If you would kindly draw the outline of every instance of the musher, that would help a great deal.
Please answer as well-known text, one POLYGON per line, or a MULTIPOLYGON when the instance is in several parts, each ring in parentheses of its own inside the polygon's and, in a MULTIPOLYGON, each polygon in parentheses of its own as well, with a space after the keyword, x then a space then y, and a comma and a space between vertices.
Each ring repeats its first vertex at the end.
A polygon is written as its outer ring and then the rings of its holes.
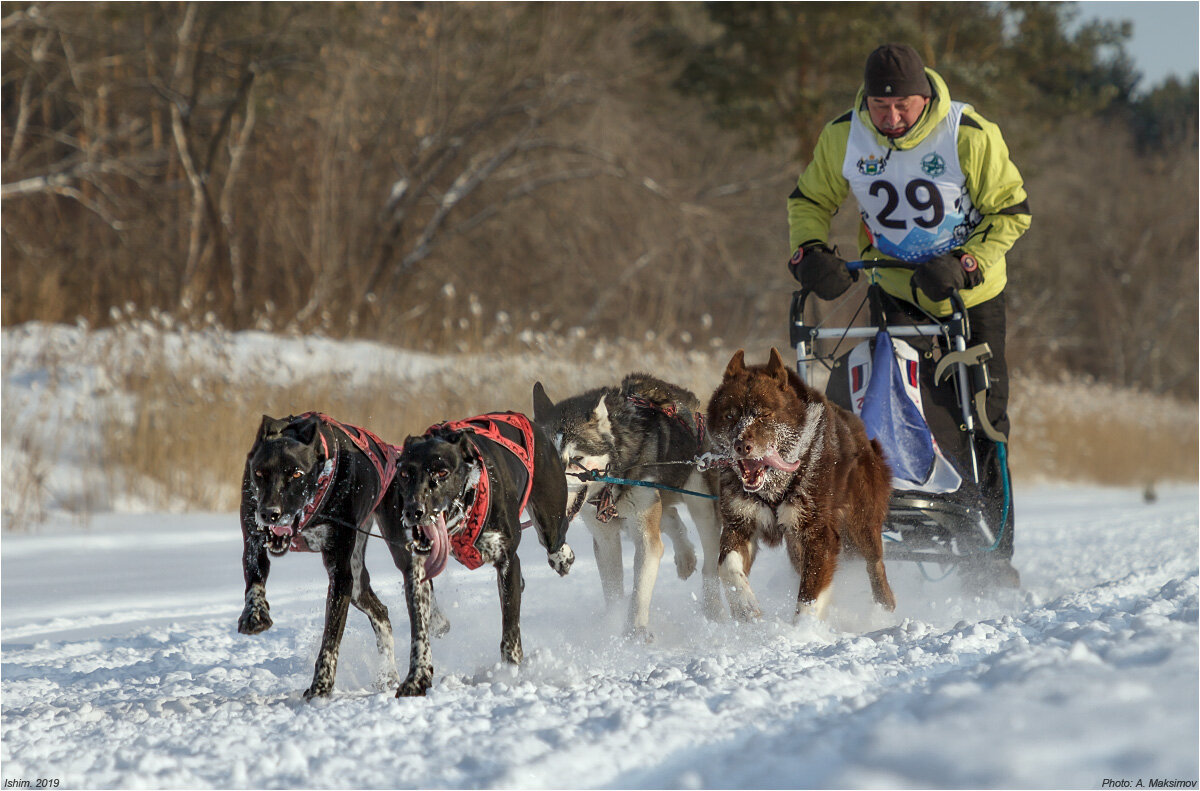
MULTIPOLYGON (((922 310, 939 318, 951 314, 950 294, 957 289, 967 308, 972 346, 986 341, 994 356, 987 365, 992 382, 986 398, 987 418, 1002 435, 1009 436, 1008 398, 1009 382, 1005 354, 1006 318, 1005 311, 1006 253, 1030 226, 1031 216, 1022 178, 997 127, 968 104, 952 101, 945 81, 907 44, 886 44, 870 53, 854 108, 827 124, 820 134, 812 159, 788 199, 790 243, 794 252, 788 267, 802 286, 826 301, 842 295, 857 278, 829 242, 831 218, 852 191, 860 208, 859 259, 896 259, 920 266, 914 268, 879 268, 876 280, 890 298, 886 307, 889 323, 922 322, 922 310)), ((1005 444, 977 435, 975 445, 980 464, 979 490, 989 525, 1003 525, 996 549, 969 570, 975 580, 1019 588, 1019 576, 1011 562, 1013 550, 1013 513, 1005 444)), ((932 365, 922 366, 925 417, 943 452, 956 461, 964 480, 963 491, 971 486, 966 432, 960 430, 961 416, 952 378, 935 387, 932 365)))

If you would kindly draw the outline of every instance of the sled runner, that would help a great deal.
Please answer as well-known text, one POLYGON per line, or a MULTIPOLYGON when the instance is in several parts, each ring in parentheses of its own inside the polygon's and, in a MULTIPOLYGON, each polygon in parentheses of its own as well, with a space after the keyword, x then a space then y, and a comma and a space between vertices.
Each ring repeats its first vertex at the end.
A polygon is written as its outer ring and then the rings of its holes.
MULTIPOLYGON (((824 326, 805 321, 806 290, 794 291, 789 315, 790 341, 796 352, 798 375, 812 386, 816 365, 823 365, 831 372, 825 395, 831 400, 861 416, 870 436, 881 441, 893 473, 893 489, 884 529, 885 559, 936 563, 951 570, 970 565, 998 547, 1011 509, 1011 486, 1004 480, 1004 501, 999 508, 986 506, 978 492, 982 473, 978 447, 987 447, 1003 460, 1008 439, 990 425, 984 406, 989 383, 987 365, 992 353, 986 344, 970 345, 970 329, 965 308, 957 293, 952 296, 953 315, 940 319, 929 315, 920 323, 888 323, 884 302, 891 298, 872 282, 855 318, 868 306, 870 316, 866 326, 824 326), (934 381, 940 384, 952 378, 961 415, 959 430, 966 433, 965 452, 953 459, 944 453, 924 417, 920 371, 934 364, 934 381), (833 351, 818 353, 816 341, 835 341, 833 351), (921 355, 906 339, 935 350, 921 355)), ((874 261, 848 262, 849 269, 870 270, 874 261)), ((903 262, 887 261, 889 267, 904 266, 903 262)))

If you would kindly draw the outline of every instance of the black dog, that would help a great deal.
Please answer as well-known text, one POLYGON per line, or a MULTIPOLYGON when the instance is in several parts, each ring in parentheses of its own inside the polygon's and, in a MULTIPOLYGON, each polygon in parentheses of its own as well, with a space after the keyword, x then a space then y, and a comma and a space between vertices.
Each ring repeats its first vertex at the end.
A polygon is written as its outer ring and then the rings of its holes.
POLYGON ((430 620, 434 605, 430 579, 442 570, 450 553, 470 569, 490 562, 497 569, 502 615, 501 659, 518 665, 523 657, 519 619, 523 583, 517 549, 521 536, 520 514, 527 503, 553 570, 565 576, 574 560, 574 553, 565 542, 567 493, 562 463, 551 441, 526 416, 506 411, 432 427, 424 436, 407 438, 397 463, 397 479, 403 504, 403 527, 410 531, 407 537, 394 519, 380 524, 398 568, 403 572, 411 627, 410 669, 396 696, 424 695, 432 683, 433 667, 429 638, 430 620))
MULTIPOLYGON (((264 415, 245 467, 240 517, 244 547, 245 607, 237 623, 240 634, 257 634, 273 626, 265 591, 271 556, 281 557, 289 551, 320 552, 329 577, 324 630, 312 683, 304 697, 327 696, 333 688, 340 643, 350 602, 369 618, 386 668, 380 684, 392 689, 400 683, 395 663, 393 635, 387 609, 373 592, 364 560, 368 524, 373 514, 381 525, 394 525, 398 534, 403 506, 394 475, 398 449, 364 429, 343 424, 323 414, 311 413, 277 420, 264 415)), ((450 626, 433 602, 431 609, 435 628, 441 633, 450 626)))

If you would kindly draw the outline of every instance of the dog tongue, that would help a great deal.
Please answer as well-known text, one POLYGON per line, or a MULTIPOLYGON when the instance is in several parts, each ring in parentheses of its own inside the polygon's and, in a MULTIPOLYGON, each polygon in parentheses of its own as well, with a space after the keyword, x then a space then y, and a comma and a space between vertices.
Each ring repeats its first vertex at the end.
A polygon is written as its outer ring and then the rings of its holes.
POLYGON ((794 462, 785 462, 779 455, 777 450, 772 449, 770 453, 761 460, 769 466, 789 472, 795 472, 801 464, 799 458, 794 462))
POLYGON ((271 532, 277 536, 291 535, 291 526, 286 524, 271 525, 271 532))
POLYGON ((444 514, 438 513, 435 524, 421 524, 421 530, 432 546, 430 553, 425 557, 425 575, 427 579, 431 579, 439 574, 447 564, 449 552, 449 539, 444 514))

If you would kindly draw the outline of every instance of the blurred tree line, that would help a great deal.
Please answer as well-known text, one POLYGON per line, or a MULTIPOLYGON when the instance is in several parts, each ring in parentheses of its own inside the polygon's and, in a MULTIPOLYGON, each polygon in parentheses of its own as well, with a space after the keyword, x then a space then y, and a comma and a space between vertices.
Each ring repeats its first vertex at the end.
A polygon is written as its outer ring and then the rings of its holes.
MULTIPOLYGON (((1197 372, 1197 81, 1169 81, 1145 91, 1124 49, 1129 25, 1075 24, 1072 3, 384 3, 5 3, 3 10, 3 322, 85 320, 97 326, 132 311, 162 310, 183 322, 373 338, 424 350, 484 350, 529 340, 531 333, 647 338, 685 348, 710 342, 783 343, 788 292, 785 200, 823 124, 850 106, 867 52, 884 41, 907 41, 946 78, 954 98, 970 101, 1003 129, 1030 193, 1035 224, 1010 257, 1010 356, 1029 373, 1063 372, 1195 397, 1197 372)), ((852 209, 835 229, 853 249, 852 209)))

